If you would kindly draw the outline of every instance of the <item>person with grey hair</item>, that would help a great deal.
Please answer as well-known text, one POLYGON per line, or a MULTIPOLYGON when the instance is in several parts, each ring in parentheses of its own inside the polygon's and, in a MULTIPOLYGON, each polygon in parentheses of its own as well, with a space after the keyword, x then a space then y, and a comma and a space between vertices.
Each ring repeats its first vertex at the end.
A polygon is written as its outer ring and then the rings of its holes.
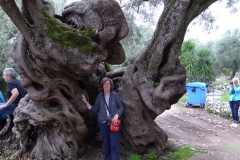
MULTIPOLYGON (((13 115, 13 113, 16 107, 17 107, 20 100, 20 99, 24 97, 26 93, 25 89, 21 86, 20 82, 15 77, 15 72, 13 68, 5 68, 3 72, 3 77, 5 81, 7 84, 7 95, 8 101, 5 103, 0 104, 0 114, 6 114, 13 115)), ((1 115, 0 118, 0 131, 1 131, 5 124, 4 125, 4 120, 1 115)))
POLYGON ((239 81, 239 79, 237 78, 233 78, 231 84, 230 82, 229 97, 230 97, 229 102, 232 116, 233 120, 233 123, 229 126, 234 127, 238 127, 239 119, 238 113, 240 102, 240 86, 238 85, 239 81))

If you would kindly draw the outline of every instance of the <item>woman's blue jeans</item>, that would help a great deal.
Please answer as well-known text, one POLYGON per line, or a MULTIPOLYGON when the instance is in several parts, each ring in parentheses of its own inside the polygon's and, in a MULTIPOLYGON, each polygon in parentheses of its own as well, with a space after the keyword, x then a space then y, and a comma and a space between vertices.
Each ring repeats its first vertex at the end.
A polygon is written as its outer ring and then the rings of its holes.
POLYGON ((230 106, 231 110, 232 116, 234 123, 239 123, 239 117, 238 113, 240 101, 229 101, 230 106))
POLYGON ((110 131, 110 126, 108 125, 108 121, 104 123, 98 123, 101 135, 102 135, 104 146, 104 150, 105 160, 120 160, 120 153, 119 144, 120 130, 120 128, 118 132, 114 132, 110 131))

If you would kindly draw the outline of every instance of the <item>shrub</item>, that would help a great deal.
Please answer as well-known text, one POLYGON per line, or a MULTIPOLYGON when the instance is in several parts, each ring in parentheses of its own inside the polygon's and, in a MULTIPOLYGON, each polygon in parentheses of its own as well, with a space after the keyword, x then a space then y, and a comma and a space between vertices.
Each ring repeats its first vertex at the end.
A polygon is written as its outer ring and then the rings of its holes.
POLYGON ((222 111, 220 111, 219 115, 222 117, 226 118, 230 118, 231 116, 230 117, 230 112, 222 111))
POLYGON ((231 71, 227 68, 223 67, 221 70, 222 74, 225 76, 230 76, 231 75, 231 71))
POLYGON ((178 159, 179 160, 184 160, 184 159, 193 155, 192 151, 191 153, 191 148, 189 147, 184 147, 180 148, 178 151, 174 152, 171 152, 168 154, 170 158, 178 159))
POLYGON ((224 94, 218 99, 223 102, 228 102, 229 100, 229 95, 228 94, 224 94))
POLYGON ((141 156, 136 154, 130 154, 128 158, 126 159, 129 160, 141 160, 141 156))
POLYGON ((149 159, 157 159, 158 157, 157 153, 155 152, 149 152, 148 154, 144 154, 144 158, 149 159))
POLYGON ((187 98, 187 95, 185 94, 178 100, 181 102, 186 102, 187 98))
POLYGON ((205 109, 207 112, 212 113, 213 112, 210 107, 206 106, 205 109))

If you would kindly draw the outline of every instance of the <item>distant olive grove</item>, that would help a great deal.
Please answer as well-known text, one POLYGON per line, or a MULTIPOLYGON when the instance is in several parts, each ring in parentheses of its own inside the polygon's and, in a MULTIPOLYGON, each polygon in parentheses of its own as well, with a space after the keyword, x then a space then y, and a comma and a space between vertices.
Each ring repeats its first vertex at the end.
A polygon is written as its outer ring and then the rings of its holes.
POLYGON ((227 76, 231 79, 235 76, 236 72, 239 70, 240 60, 239 54, 240 48, 240 32, 238 28, 234 30, 230 30, 224 33, 221 38, 214 41, 207 42, 206 44, 202 44, 193 39, 184 41, 182 45, 181 54, 179 58, 181 62, 185 68, 187 73, 187 81, 196 81, 211 82, 215 80, 216 76, 222 75, 227 76))

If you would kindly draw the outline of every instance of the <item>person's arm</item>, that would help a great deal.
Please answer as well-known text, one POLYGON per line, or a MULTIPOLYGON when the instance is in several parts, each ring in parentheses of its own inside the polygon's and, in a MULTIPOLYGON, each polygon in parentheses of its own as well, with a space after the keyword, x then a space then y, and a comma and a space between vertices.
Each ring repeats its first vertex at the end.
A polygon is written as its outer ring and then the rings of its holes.
POLYGON ((4 104, 0 106, 0 110, 7 107, 7 106, 11 104, 16 100, 19 95, 18 89, 17 88, 13 88, 15 89, 12 89, 11 94, 12 94, 9 100, 4 104))
POLYGON ((92 108, 92 107, 86 99, 85 95, 83 93, 82 98, 82 99, 85 104, 89 110, 92 108))
POLYGON ((238 86, 234 84, 233 87, 234 91, 236 92, 240 92, 240 87, 238 87, 238 86))
POLYGON ((230 84, 229 95, 232 95, 233 93, 233 84, 230 84))

